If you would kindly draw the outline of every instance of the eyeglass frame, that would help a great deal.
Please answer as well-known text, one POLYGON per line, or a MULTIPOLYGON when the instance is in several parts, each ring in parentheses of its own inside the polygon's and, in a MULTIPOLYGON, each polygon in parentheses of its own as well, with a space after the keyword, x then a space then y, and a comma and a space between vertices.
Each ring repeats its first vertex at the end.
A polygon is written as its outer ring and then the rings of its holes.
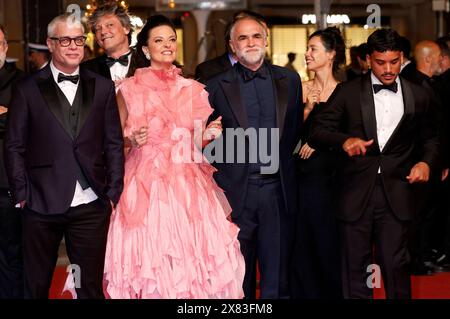
POLYGON ((86 43, 87 37, 85 36, 81 36, 73 38, 69 37, 48 37, 52 40, 58 40, 59 43, 61 47, 68 47, 71 45, 72 41, 74 42, 76 46, 80 47, 85 45, 86 43), (62 45, 61 40, 64 39, 68 39, 71 41, 67 44, 69 45, 62 45), (78 39, 81 38, 83 39, 83 44, 79 45, 76 42, 77 38, 78 39))

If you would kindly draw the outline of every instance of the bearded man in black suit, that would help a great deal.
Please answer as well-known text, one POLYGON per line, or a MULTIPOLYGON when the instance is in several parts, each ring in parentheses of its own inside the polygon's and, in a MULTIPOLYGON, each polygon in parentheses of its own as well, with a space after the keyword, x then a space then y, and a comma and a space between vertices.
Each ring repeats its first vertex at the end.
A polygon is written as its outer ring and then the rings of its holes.
POLYGON ((293 151, 299 140, 302 120, 301 103, 302 99, 301 82, 298 74, 282 67, 274 66, 264 59, 267 42, 267 30, 260 20, 251 15, 246 15, 235 19, 231 26, 230 37, 230 46, 238 61, 232 68, 208 80, 206 88, 210 95, 210 103, 214 110, 211 120, 221 116, 223 131, 223 136, 210 145, 215 150, 214 157, 221 153, 225 158, 211 158, 213 164, 218 170, 214 176, 219 186, 223 188, 233 210, 231 216, 240 229, 238 237, 246 264, 246 272, 243 285, 246 298, 254 298, 256 290, 256 263, 258 262, 261 276, 260 281, 261 298, 290 298, 289 273, 296 214, 298 210, 297 199, 297 183, 295 179, 293 151))

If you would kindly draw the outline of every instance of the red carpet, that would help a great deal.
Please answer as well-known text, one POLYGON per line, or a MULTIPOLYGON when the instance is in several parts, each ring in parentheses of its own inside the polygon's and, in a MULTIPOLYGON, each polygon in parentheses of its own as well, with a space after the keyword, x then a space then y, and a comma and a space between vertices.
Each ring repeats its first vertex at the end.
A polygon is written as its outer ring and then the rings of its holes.
MULTIPOLYGON (((412 295, 413 299, 450 299, 450 271, 429 276, 412 276, 412 295)), ((65 267, 57 267, 53 279, 50 295, 50 299, 72 299, 71 294, 68 292, 61 294, 67 275, 65 267)), ((375 299, 381 299, 385 298, 385 294, 383 288, 375 289, 375 299)))
MULTIPOLYGON (((445 272, 427 276, 412 276, 412 299, 450 299, 450 272, 445 272)), ((375 299, 385 299, 385 293, 383 287, 378 289, 374 289, 374 295, 375 299)))

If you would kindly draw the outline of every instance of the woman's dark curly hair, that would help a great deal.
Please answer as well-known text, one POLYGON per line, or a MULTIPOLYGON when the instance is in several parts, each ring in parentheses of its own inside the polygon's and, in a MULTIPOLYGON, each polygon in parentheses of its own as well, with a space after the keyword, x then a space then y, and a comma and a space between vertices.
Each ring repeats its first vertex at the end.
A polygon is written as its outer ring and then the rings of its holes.
POLYGON ((346 64, 346 60, 345 49, 346 47, 340 31, 337 27, 329 27, 323 30, 319 30, 310 35, 309 39, 314 37, 319 36, 321 41, 325 48, 327 52, 335 51, 335 56, 333 62, 333 74, 337 75, 336 74, 341 66, 346 64))
POLYGON ((130 69, 127 75, 133 75, 136 69, 150 66, 151 62, 145 56, 142 50, 142 46, 148 46, 148 41, 151 30, 157 27, 162 26, 169 26, 176 34, 176 30, 174 25, 170 19, 163 15, 153 15, 147 19, 146 23, 137 36, 137 43, 135 47, 135 51, 132 57, 130 65, 130 69))

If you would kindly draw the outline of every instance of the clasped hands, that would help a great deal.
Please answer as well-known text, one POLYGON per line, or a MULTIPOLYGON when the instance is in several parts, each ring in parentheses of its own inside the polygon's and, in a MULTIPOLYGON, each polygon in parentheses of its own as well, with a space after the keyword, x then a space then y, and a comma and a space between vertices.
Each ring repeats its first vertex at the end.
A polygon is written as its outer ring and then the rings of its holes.
POLYGON ((204 132, 202 138, 202 147, 204 147, 213 140, 218 138, 222 135, 223 127, 222 129, 222 125, 221 121, 222 117, 221 115, 214 120, 209 123, 204 132))
MULTIPOLYGON (((203 141, 207 143, 221 136, 222 132, 221 116, 220 116, 209 123, 203 135, 203 141)), ((133 147, 139 148, 147 143, 148 135, 148 126, 141 126, 138 130, 134 130, 129 138, 131 143, 133 147)))
MULTIPOLYGON (((367 148, 373 144, 374 140, 372 139, 368 141, 358 138, 348 138, 342 146, 343 149, 350 157, 359 155, 363 156, 367 153, 367 148)), ((428 164, 424 162, 419 162, 411 168, 409 175, 406 178, 410 184, 415 183, 422 182, 426 182, 429 180, 430 172, 430 168, 428 164)))
POLYGON ((133 147, 139 148, 147 143, 147 139, 148 135, 147 130, 148 132, 148 127, 146 126, 142 126, 137 130, 133 131, 131 136, 130 137, 130 141, 133 147))

